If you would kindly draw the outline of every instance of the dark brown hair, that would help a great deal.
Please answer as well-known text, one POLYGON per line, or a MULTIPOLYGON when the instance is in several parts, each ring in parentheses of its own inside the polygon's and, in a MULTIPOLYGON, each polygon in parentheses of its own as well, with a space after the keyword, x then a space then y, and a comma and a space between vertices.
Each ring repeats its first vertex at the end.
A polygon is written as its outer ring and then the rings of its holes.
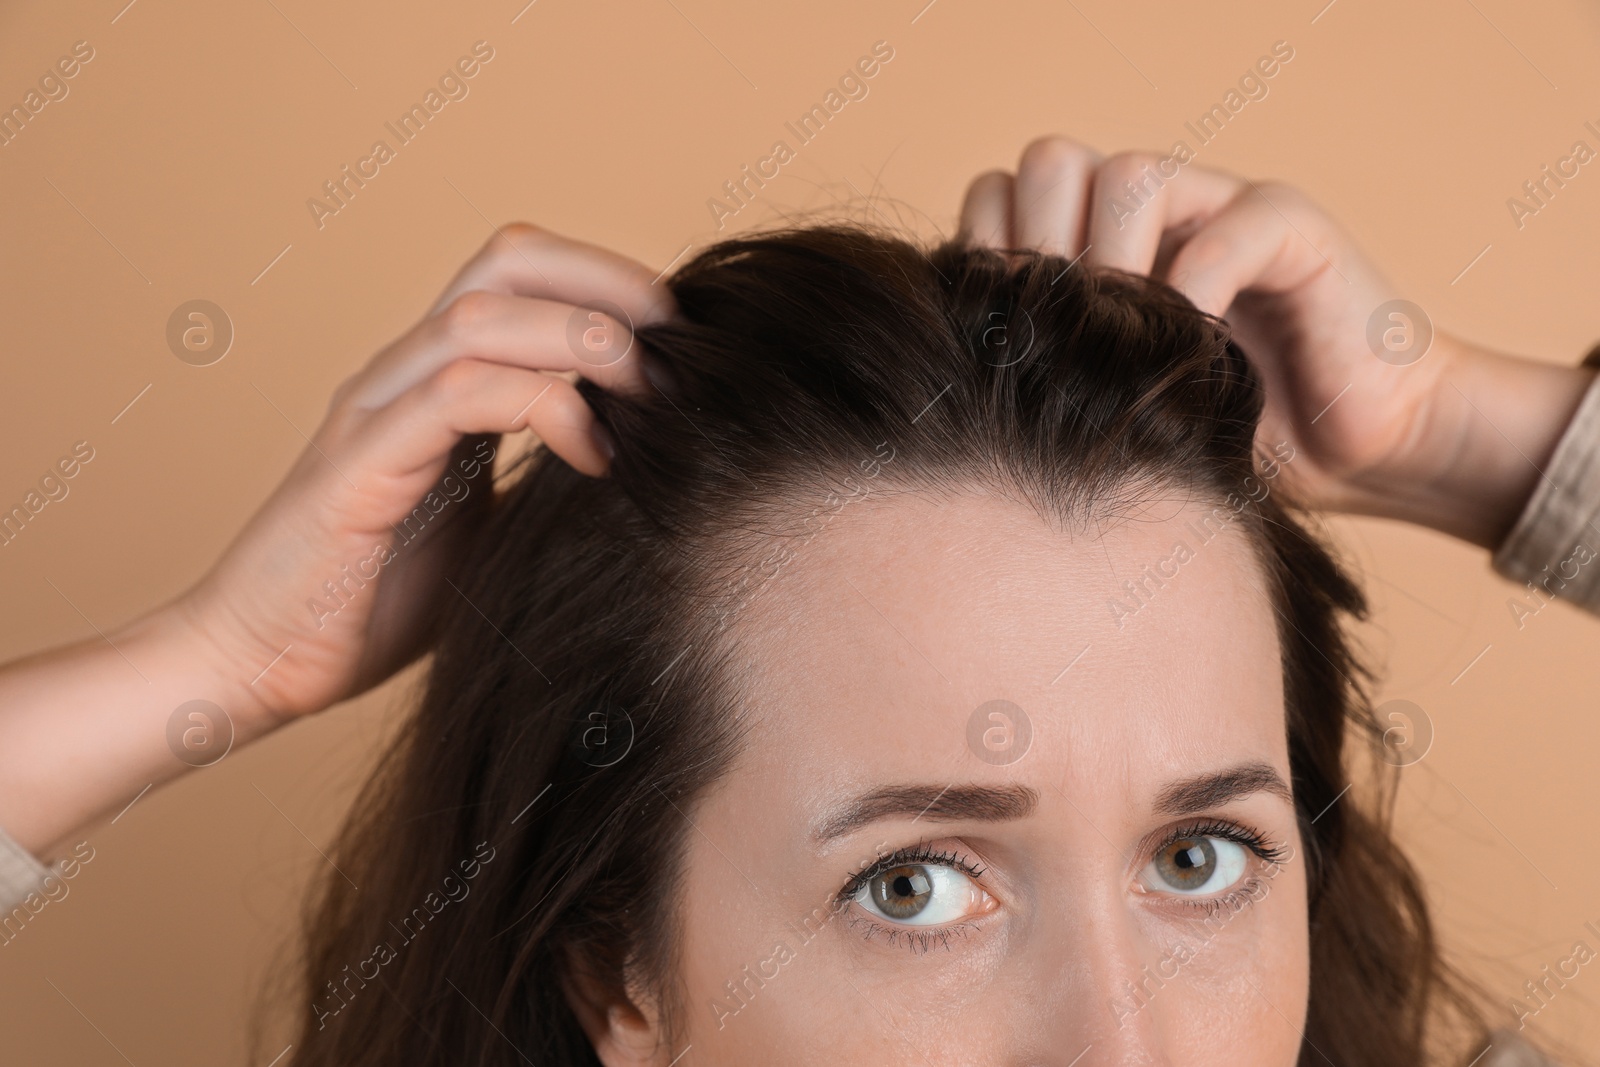
POLYGON ((1342 623, 1366 611, 1360 590, 1274 494, 1251 494, 1262 387, 1224 326, 1160 283, 1035 254, 1004 254, 948 243, 930 252, 857 226, 823 225, 728 240, 703 252, 670 280, 681 317, 640 331, 638 340, 669 375, 667 389, 624 398, 583 383, 582 392, 618 444, 610 477, 591 480, 541 451, 513 483, 454 577, 461 593, 443 611, 424 695, 351 817, 334 857, 345 875, 327 878, 312 918, 300 992, 308 1001, 294 1056, 299 1065, 596 1064, 563 990, 573 968, 618 991, 629 976, 672 1004, 674 881, 692 802, 735 758, 734 690, 719 634, 772 570, 763 548, 801 528, 805 507, 892 450, 893 462, 870 472, 900 489, 981 484, 1017 494, 1049 518, 1105 512, 1158 486, 1178 486, 1220 503, 1241 492, 1253 500, 1241 513, 1277 611, 1293 783, 1309 876, 1312 992, 1301 1062, 1415 1067, 1432 1059, 1429 1019, 1449 1011, 1456 1037, 1483 1033, 1452 971, 1441 962, 1419 881, 1389 834, 1390 791, 1365 808, 1344 795, 1356 755, 1378 751, 1380 733, 1342 623))

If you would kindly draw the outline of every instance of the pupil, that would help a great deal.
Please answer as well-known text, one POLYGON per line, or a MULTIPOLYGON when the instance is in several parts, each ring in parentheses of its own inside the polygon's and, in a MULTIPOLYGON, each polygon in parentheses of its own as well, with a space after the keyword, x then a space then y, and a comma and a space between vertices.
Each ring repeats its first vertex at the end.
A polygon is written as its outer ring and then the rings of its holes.
POLYGON ((1158 868, 1165 881, 1175 889, 1196 889, 1206 884, 1214 870, 1216 862, 1215 851, 1209 839, 1198 837, 1175 842, 1163 851, 1158 860, 1158 868))
POLYGON ((870 891, 877 908, 886 916, 897 919, 909 919, 925 909, 930 901, 933 888, 932 879, 927 869, 919 865, 906 865, 886 871, 872 879, 870 891))

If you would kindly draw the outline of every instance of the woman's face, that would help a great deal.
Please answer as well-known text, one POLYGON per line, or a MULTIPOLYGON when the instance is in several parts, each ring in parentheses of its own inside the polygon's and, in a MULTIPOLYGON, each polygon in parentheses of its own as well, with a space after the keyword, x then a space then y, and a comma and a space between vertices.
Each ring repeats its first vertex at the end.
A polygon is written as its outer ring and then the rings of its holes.
MULTIPOLYGON (((690 810, 681 903, 678 1031, 651 1060, 684 1065, 813 1064, 961 1065, 1224 1064, 1293 1065, 1300 1050, 1309 974, 1304 870, 1291 795, 1280 662, 1272 608, 1239 523, 1218 527, 1231 510, 1172 498, 1079 536, 1053 532, 1027 507, 992 496, 875 495, 841 509, 741 611, 733 625, 749 743, 729 774, 690 810)), ((614 1064, 628 1059, 616 1044, 603 1050, 614 1064)))

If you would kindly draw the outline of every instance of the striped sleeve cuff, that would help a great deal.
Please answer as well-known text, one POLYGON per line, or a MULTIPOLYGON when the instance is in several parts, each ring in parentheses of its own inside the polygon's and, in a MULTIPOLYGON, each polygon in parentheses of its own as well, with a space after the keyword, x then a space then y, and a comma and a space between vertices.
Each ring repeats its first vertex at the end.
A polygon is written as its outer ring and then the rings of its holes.
POLYGON ((42 889, 49 870, 2 829, 0 829, 0 913, 10 912, 21 904, 31 895, 42 889))
POLYGON ((1491 1033, 1488 1047, 1470 1067, 1557 1067, 1556 1062, 1521 1038, 1515 1031, 1500 1029, 1491 1033))

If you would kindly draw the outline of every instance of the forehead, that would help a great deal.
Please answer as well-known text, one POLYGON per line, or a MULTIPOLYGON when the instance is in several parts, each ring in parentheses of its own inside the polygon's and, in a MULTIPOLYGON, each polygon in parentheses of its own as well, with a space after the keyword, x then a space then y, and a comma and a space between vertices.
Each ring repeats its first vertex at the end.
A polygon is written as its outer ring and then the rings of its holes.
POLYGON ((1281 670, 1273 608, 1243 526, 1229 508, 1177 495, 1143 504, 1129 514, 1069 531, 1051 528, 1030 506, 973 490, 956 496, 916 492, 872 495, 843 508, 758 589, 731 630, 742 706, 754 726, 748 756, 774 781, 787 779, 807 794, 832 794, 889 779, 921 780, 945 772, 1043 775, 1042 786, 1146 797, 1176 775, 1253 757, 1287 770, 1281 670), (1012 766, 983 759, 982 707, 1028 720, 1031 750, 1012 766))

